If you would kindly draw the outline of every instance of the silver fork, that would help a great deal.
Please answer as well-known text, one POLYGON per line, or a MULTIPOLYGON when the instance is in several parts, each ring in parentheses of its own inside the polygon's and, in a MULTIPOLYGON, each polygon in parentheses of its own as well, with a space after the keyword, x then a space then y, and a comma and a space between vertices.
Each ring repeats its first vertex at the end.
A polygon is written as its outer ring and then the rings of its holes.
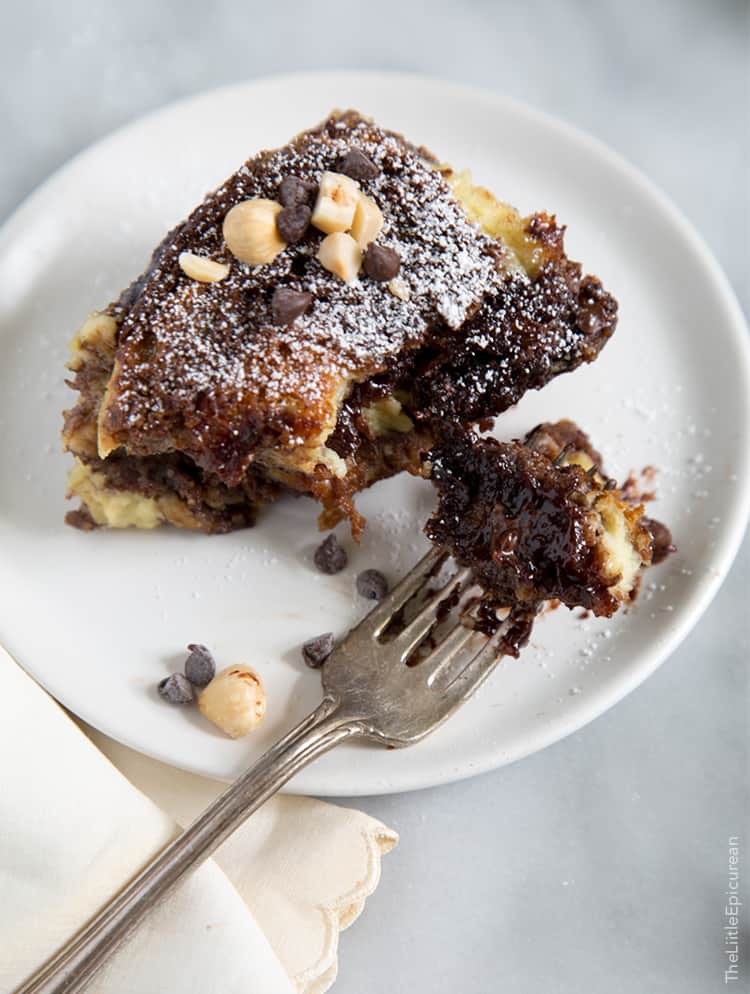
POLYGON ((404 747, 417 742, 445 721, 476 689, 491 672, 504 649, 504 641, 510 622, 506 621, 493 636, 481 635, 458 618, 416 665, 406 665, 415 649, 438 627, 440 602, 471 580, 470 570, 459 571, 438 591, 427 590, 448 555, 434 548, 338 646, 322 667, 323 702, 224 792, 197 820, 162 851, 39 971, 17 990, 16 994, 72 994, 81 990, 137 924, 189 870, 200 864, 256 809, 302 768, 341 742, 363 737, 391 747, 404 747), (391 639, 382 638, 406 604, 428 592, 414 617, 391 639), (468 653, 472 639, 481 643, 468 653))

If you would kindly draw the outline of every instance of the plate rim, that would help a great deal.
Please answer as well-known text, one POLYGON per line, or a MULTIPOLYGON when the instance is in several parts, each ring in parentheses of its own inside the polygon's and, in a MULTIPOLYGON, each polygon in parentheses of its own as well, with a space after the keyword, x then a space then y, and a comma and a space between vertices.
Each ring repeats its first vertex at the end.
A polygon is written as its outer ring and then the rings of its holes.
MULTIPOLYGON (((387 777, 363 790, 352 783, 350 790, 338 785, 328 796, 352 797, 410 791, 450 783, 496 769, 536 753, 588 725, 636 689, 658 669, 692 631, 723 584, 738 552, 750 517, 750 410, 746 401, 750 393, 750 335, 745 317, 732 285, 713 252, 692 223, 664 191, 621 154, 596 137, 558 117, 519 100, 480 87, 417 73, 337 70, 267 74, 194 93, 151 110, 102 136, 66 161, 23 199, 0 226, 0 251, 12 245, 27 213, 34 213, 85 159, 147 124, 177 111, 189 111, 190 105, 220 99, 222 94, 236 94, 269 85, 281 88, 303 84, 322 87, 336 83, 342 87, 380 82, 397 83, 407 88, 416 85, 481 104, 490 113, 501 109, 565 137, 624 177, 656 205, 667 222, 693 254, 723 307, 721 330, 733 347, 738 391, 744 388, 746 417, 741 429, 744 456, 738 465, 735 497, 716 535, 712 568, 699 579, 664 639, 640 653, 638 667, 610 694, 603 708, 597 694, 575 711, 573 719, 562 716, 552 725, 539 725, 524 737, 522 745, 508 754, 487 748, 477 760, 464 760, 428 776, 404 767, 395 778, 387 777)), ((140 753, 171 766, 214 779, 226 779, 189 763, 181 763, 157 749, 143 750, 142 746, 118 734, 115 740, 140 753)), ((307 782, 306 770, 288 786, 298 792, 326 794, 307 782)), ((110 734, 81 709, 70 707, 78 717, 104 735, 110 734)), ((39 684, 45 686, 19 659, 15 659, 39 684)), ((67 708, 64 694, 58 695, 57 700, 67 708)))

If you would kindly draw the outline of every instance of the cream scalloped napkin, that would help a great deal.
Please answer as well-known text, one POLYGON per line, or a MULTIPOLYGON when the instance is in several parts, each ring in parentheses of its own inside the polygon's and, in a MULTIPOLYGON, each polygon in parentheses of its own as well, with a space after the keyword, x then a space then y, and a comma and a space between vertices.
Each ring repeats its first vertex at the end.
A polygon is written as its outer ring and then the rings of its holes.
MULTIPOLYGON (((323 994, 336 977, 338 931, 352 922, 379 880, 380 856, 396 844, 397 835, 364 813, 285 794, 269 801, 219 849, 216 858, 198 869, 147 919, 98 976, 91 990, 99 994, 196 994, 323 994)), ((0 648, 0 697, 4 705, 0 731, 0 993, 5 994, 19 984, 78 928, 189 820, 222 790, 222 786, 148 760, 93 732, 101 752, 73 722, 0 648)))

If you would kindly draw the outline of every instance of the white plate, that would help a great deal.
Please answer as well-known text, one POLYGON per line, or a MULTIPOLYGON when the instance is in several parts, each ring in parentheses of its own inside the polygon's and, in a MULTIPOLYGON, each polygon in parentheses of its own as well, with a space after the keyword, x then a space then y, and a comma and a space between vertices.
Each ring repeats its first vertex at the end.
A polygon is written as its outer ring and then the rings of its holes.
POLYGON ((59 452, 60 411, 73 397, 63 384, 67 341, 86 313, 106 303, 144 267, 153 244, 209 190, 258 148, 278 145, 337 106, 354 106, 463 167, 525 212, 549 207, 568 225, 567 250, 603 279, 621 301, 620 327, 599 361, 526 398, 498 424, 509 437, 546 418, 573 417, 590 430, 614 474, 652 464, 659 468, 654 514, 671 524, 680 553, 648 574, 641 599, 630 615, 599 623, 559 609, 542 620, 521 660, 505 662, 464 710, 434 736, 410 750, 395 752, 364 746, 340 747, 297 778, 298 791, 344 795, 406 790, 465 777, 532 753, 586 724, 644 680, 682 639, 714 596, 741 538, 749 505, 748 402, 750 383, 746 329, 728 283, 693 230, 648 182, 599 143, 530 109, 481 92, 417 78, 390 75, 328 74, 270 79, 209 93, 146 117, 88 150, 45 184, 8 222, 0 236, 0 639, 24 666, 71 710, 114 738, 162 760, 212 777, 231 778, 319 701, 319 678, 299 661, 300 642, 324 630, 343 633, 366 609, 353 593, 353 577, 364 566, 380 567, 395 579, 426 547, 419 530, 431 507, 431 488, 405 477, 379 484, 358 501, 370 524, 347 572, 330 579, 311 569, 317 508, 310 500, 281 500, 254 529, 216 538, 170 531, 80 533, 63 525, 65 476, 70 460, 59 452), (156 681, 181 664, 187 641, 206 642, 222 664, 248 660, 261 671, 268 689, 268 718, 259 734, 238 743, 222 737, 194 710, 169 707, 155 695, 156 681))

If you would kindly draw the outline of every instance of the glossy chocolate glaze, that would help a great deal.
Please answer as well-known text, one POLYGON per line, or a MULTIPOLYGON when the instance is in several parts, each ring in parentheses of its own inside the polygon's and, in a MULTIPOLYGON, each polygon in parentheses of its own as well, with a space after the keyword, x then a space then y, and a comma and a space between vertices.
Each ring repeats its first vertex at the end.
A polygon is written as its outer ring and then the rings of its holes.
MULTIPOLYGON (((557 599, 570 607, 579 606, 605 616, 613 614, 622 600, 612 592, 613 578, 603 557, 588 496, 604 492, 603 478, 576 465, 555 465, 548 448, 556 434, 553 426, 544 434, 547 451, 537 451, 522 442, 501 443, 455 428, 430 455, 431 477, 439 493, 439 507, 424 529, 432 541, 447 548, 461 565, 472 567, 490 605, 535 610, 543 601, 557 599)), ((651 536, 639 519, 641 512, 623 504, 632 519, 633 541, 645 565, 651 560, 651 536)), ((566 422, 557 434, 561 441, 574 435, 566 422)), ((594 452, 584 435, 585 451, 594 452)))
MULTIPOLYGON (((367 431, 360 416, 361 408, 379 397, 395 391, 412 419, 428 428, 433 439, 440 440, 443 424, 467 424, 500 414, 519 401, 528 390, 543 388, 550 380, 596 358, 616 327, 617 303, 594 276, 583 276, 580 265, 564 257, 561 238, 554 253, 533 281, 517 274, 507 276, 498 293, 489 298, 458 334, 447 329, 435 329, 424 346, 395 358, 386 371, 355 387, 342 406, 329 446, 343 457, 354 453, 367 431)), ((532 231, 536 217, 528 223, 532 231)))
POLYGON ((364 523, 354 508, 353 495, 376 480, 405 470, 420 473, 420 454, 441 440, 444 426, 495 416, 557 375, 594 360, 616 326, 617 304, 598 282, 564 255, 562 227, 544 213, 527 218, 526 233, 540 262, 530 276, 509 261, 509 249, 470 224, 427 152, 351 113, 333 117, 279 151, 262 153, 247 163, 160 243, 146 270, 108 310, 119 322, 116 366, 102 370, 94 359, 78 371, 72 384, 82 395, 66 418, 65 435, 95 428, 104 385, 111 376, 112 401, 102 420, 107 433, 127 446, 100 460, 93 451, 74 452, 105 477, 113 490, 131 489, 149 496, 173 492, 186 501, 207 532, 250 525, 260 504, 268 502, 283 488, 311 494, 324 505, 322 524, 328 526, 347 514, 357 535, 364 523), (288 170, 315 185, 323 168, 335 168, 342 149, 352 144, 366 148, 381 170, 378 177, 363 181, 364 191, 378 199, 388 217, 383 241, 401 246, 403 275, 415 285, 409 304, 397 299, 381 284, 363 277, 348 286, 322 271, 314 256, 321 234, 311 231, 301 243, 287 248, 273 264, 248 271, 237 268, 221 239, 221 221, 228 208, 246 195, 276 196, 288 170), (326 446, 348 461, 347 475, 336 478, 322 463, 311 473, 289 472, 271 479, 259 456, 261 449, 305 444, 319 432, 338 382, 353 375, 326 446), (416 427, 410 434, 374 438, 361 408, 394 392, 416 427), (231 277, 223 283, 195 286, 180 270, 176 260, 182 250, 197 251, 234 266, 231 277), (273 293, 280 287, 314 294, 312 309, 286 329, 272 326, 273 293), (448 289, 436 292, 441 279, 448 289))

